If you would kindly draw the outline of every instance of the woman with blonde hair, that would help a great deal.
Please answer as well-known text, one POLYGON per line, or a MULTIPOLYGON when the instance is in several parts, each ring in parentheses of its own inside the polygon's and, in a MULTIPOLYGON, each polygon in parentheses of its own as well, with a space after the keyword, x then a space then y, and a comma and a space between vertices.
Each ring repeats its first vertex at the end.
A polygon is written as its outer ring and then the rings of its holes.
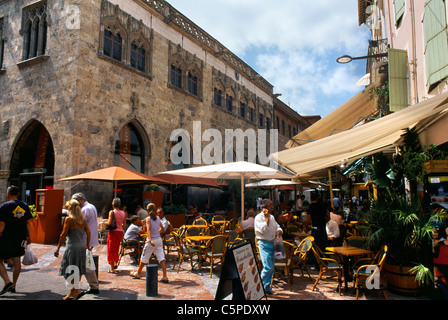
MULTIPOLYGON (((68 211, 68 215, 64 222, 63 229, 56 249, 54 253, 55 257, 59 257, 59 251, 61 247, 65 242, 67 240, 65 251, 62 258, 59 274, 66 279, 74 274, 79 276, 80 281, 81 276, 86 274, 86 250, 91 250, 90 243, 90 231, 82 213, 79 202, 75 200, 71 200, 66 203, 68 211), (84 234, 88 235, 86 243, 84 241, 84 234)), ((81 291, 78 280, 75 284, 75 279, 72 278, 70 292, 63 300, 75 300, 80 296, 81 291)))

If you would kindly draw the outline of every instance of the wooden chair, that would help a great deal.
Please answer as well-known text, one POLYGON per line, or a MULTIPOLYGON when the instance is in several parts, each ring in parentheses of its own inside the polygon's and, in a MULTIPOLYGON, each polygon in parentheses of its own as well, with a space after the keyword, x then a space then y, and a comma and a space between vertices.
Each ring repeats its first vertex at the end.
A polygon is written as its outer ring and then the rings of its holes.
POLYGON ((123 256, 127 254, 134 258, 138 264, 140 260, 141 248, 140 240, 136 239, 127 239, 127 240, 123 238, 121 243, 119 255, 119 259, 117 263, 118 267, 120 263, 123 256), (138 244, 133 244, 134 240, 138 244))
POLYGON ((247 238, 255 247, 255 232, 254 228, 247 228, 242 231, 243 234, 243 238, 247 238))
POLYGON ((228 243, 231 244, 237 241, 241 240, 241 238, 239 236, 239 232, 234 230, 231 230, 228 234, 227 232, 228 239, 228 243))
POLYGON ((193 225, 208 225, 206 220, 204 218, 200 217, 198 218, 193 221, 193 225))
POLYGON ((276 259, 274 265, 274 275, 271 281, 272 286, 273 279, 276 278, 283 279, 287 281, 290 292, 291 290, 291 282, 293 275, 293 254, 296 247, 291 243, 287 241, 283 241, 284 248, 285 252, 285 258, 281 259, 276 259))
POLYGON ((356 236, 349 236, 347 239, 348 244, 349 246, 353 246, 359 248, 364 248, 365 244, 365 239, 364 237, 356 236))
MULTIPOLYGON (((373 259, 366 258, 357 260, 355 264, 355 268, 353 269, 354 277, 354 285, 356 289, 356 300, 358 300, 359 292, 366 283, 375 277, 380 281, 381 271, 383 267, 387 254, 388 248, 385 244, 382 249, 377 253, 373 259), (363 264, 366 260, 368 264, 363 264), (373 270, 373 272, 368 272, 373 270)), ((386 300, 388 299, 384 286, 383 287, 380 282, 380 289, 383 295, 386 300)))
POLYGON ((339 284, 338 287, 339 291, 339 295, 341 295, 342 279, 343 272, 343 268, 336 259, 330 258, 325 257, 319 247, 313 243, 312 250, 315 257, 318 263, 319 267, 319 275, 313 287, 312 291, 314 291, 317 284, 324 274, 328 273, 337 275, 339 284))
POLYGON ((304 276, 303 268, 304 269, 305 269, 309 277, 311 278, 311 276, 309 272, 306 264, 308 255, 312 248, 314 240, 314 237, 310 236, 308 236, 300 242, 300 243, 295 250, 293 254, 293 260, 294 266, 295 266, 301 269, 302 276, 304 276))
POLYGON ((210 261, 210 277, 212 277, 213 267, 223 263, 225 257, 228 241, 228 236, 224 235, 217 235, 207 241, 203 258, 210 261), (215 262, 216 259, 221 260, 216 265, 215 262))
MULTIPOLYGON (((179 272, 182 262, 188 259, 190 259, 191 266, 192 270, 194 266, 193 261, 193 257, 197 255, 199 259, 199 253, 200 253, 199 249, 195 246, 190 245, 181 237, 177 234, 178 233, 172 232, 173 236, 176 243, 179 264, 178 265, 177 272, 179 272)), ((174 262, 173 267, 174 270, 176 264, 174 262)))
POLYGON ((202 234, 202 230, 201 228, 189 227, 185 232, 185 236, 198 236, 202 234))

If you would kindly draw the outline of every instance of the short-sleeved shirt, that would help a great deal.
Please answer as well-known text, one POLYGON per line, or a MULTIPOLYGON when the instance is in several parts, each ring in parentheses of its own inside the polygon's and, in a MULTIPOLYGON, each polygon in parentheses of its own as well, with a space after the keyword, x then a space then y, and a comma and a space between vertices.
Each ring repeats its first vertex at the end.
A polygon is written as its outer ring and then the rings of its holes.
POLYGON ((19 200, 12 200, 4 203, 0 208, 0 221, 4 221, 5 225, 3 231, 0 237, 0 259, 4 259, 23 256, 25 251, 24 247, 22 243, 28 237, 27 222, 29 219, 33 218, 27 204, 19 200))
POLYGON ((126 240, 131 239, 136 239, 138 238, 141 231, 142 231, 141 228, 134 224, 131 224, 127 230, 124 236, 124 237, 126 240))

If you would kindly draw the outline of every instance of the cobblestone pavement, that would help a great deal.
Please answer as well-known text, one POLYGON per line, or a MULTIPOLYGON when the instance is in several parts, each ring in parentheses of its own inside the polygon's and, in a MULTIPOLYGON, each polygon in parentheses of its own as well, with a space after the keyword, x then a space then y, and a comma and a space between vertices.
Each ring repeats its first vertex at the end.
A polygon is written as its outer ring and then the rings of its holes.
MULTIPOLYGON (((99 257, 99 271, 100 293, 96 295, 85 295, 79 300, 213 300, 218 286, 221 267, 215 267, 211 278, 208 266, 203 267, 202 274, 195 268, 191 270, 190 262, 184 262, 179 272, 172 267, 176 260, 176 253, 170 253, 167 257, 167 263, 169 283, 158 282, 157 291, 159 295, 149 298, 146 294, 146 272, 144 268, 141 279, 130 278, 129 272, 137 268, 136 264, 132 262, 129 256, 124 256, 116 274, 108 274, 109 266, 107 262, 107 250, 106 245, 100 245, 94 249, 93 253, 99 257)), ((63 277, 58 275, 60 263, 64 248, 61 249, 59 258, 54 257, 53 253, 56 246, 33 244, 33 249, 39 258, 38 264, 28 266, 22 266, 22 271, 14 294, 8 293, 0 297, 0 302, 6 300, 61 300, 68 292, 63 277)), ((275 295, 269 296, 268 300, 355 300, 354 289, 343 290, 341 297, 337 291, 337 279, 331 278, 320 281, 314 293, 312 288, 317 275, 316 271, 311 271, 311 277, 301 275, 300 270, 295 270, 292 287, 290 292, 287 282, 274 280, 273 288, 275 295)), ((360 296, 360 300, 385 300, 380 292, 369 291, 360 296)), ((422 300, 413 298, 398 296, 388 292, 388 300, 422 300)), ((81 284, 82 289, 88 289, 88 284, 83 277, 81 284)), ((12 268, 8 268, 10 276, 12 278, 12 268)), ((159 266, 159 280, 161 277, 161 270, 159 266)), ((0 282, 0 288, 4 284, 0 282)))

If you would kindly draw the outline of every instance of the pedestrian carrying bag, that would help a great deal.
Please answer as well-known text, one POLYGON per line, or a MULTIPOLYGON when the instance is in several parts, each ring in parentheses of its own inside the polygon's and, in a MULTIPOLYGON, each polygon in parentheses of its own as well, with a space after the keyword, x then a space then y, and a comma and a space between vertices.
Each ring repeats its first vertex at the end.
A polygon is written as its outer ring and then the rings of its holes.
POLYGON ((93 258, 93 254, 92 254, 91 250, 85 250, 87 251, 86 258, 86 270, 91 271, 95 271, 96 269, 95 263, 93 258))
POLYGON ((275 259, 283 259, 286 257, 283 242, 283 240, 281 236, 276 236, 275 240, 274 241, 274 251, 275 259))
POLYGON ((113 219, 112 223, 108 226, 106 226, 106 230, 111 231, 116 229, 117 227, 117 225, 115 219, 115 215, 113 211, 112 210, 113 215, 113 219))
POLYGON ((22 264, 27 265, 32 265, 38 262, 38 258, 37 257, 34 253, 33 249, 32 249, 31 245, 27 245, 26 248, 25 254, 22 261, 22 264))

